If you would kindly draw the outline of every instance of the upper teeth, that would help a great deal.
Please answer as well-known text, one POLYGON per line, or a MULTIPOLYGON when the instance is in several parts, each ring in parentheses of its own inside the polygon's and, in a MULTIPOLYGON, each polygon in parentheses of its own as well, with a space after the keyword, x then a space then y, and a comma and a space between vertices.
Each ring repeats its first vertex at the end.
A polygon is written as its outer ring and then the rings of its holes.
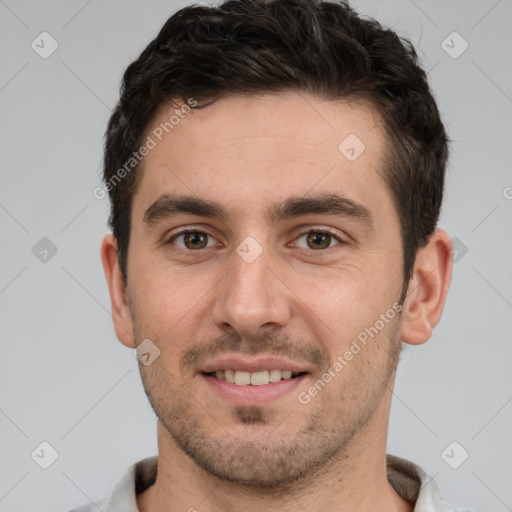
POLYGON ((284 378, 286 380, 292 378, 292 371, 290 370, 270 369, 272 370, 257 371, 253 372, 233 370, 219 370, 215 372, 215 376, 219 379, 238 385, 264 385, 270 382, 277 382, 284 378))

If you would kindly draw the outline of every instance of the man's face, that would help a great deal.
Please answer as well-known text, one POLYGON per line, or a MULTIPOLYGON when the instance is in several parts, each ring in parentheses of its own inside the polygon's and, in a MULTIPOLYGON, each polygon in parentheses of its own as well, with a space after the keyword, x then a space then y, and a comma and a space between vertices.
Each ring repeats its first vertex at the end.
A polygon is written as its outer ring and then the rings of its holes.
POLYGON ((146 156, 139 186, 133 200, 127 291, 137 344, 148 338, 160 349, 160 356, 149 365, 141 365, 142 380, 153 407, 174 442, 201 467, 223 479, 268 486, 291 481, 339 457, 349 457, 359 438, 386 431, 390 393, 400 345, 398 314, 390 313, 402 290, 402 251, 399 222, 390 193, 383 181, 383 132, 378 115, 370 105, 328 101, 291 92, 277 95, 223 98, 205 109, 192 111, 159 141, 151 132, 173 114, 172 108, 162 108, 147 132, 158 144, 146 156))

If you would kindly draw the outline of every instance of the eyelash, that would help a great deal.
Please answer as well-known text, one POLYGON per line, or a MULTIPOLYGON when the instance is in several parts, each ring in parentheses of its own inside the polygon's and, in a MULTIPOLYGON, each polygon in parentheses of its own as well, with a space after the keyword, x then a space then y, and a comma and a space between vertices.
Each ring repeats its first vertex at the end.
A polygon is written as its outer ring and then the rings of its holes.
MULTIPOLYGON (((211 234, 206 231, 200 229, 192 228, 188 228, 183 230, 182 230, 172 236, 166 243, 166 245, 172 245, 172 244, 178 237, 186 235, 190 233, 197 233, 206 235, 209 237, 214 239, 214 238, 211 234)), ((190 252, 200 252, 200 250, 196 250, 196 251, 179 247, 178 249, 183 250, 190 252)))
MULTIPOLYGON (((294 240, 296 241, 304 236, 312 233, 317 234, 324 234, 329 235, 334 238, 337 242, 334 246, 323 249, 314 249, 300 248, 305 250, 309 250, 316 253, 324 252, 337 246, 346 243, 338 235, 325 228, 312 228, 298 235, 294 240)), ((187 228, 173 235, 166 243, 166 245, 173 245, 173 243, 178 237, 186 235, 190 233, 197 233, 205 235, 210 238, 215 239, 211 234, 203 230, 192 228, 187 228)), ((200 252, 205 249, 197 249, 195 250, 179 247, 175 250, 182 250, 189 253, 200 252)))

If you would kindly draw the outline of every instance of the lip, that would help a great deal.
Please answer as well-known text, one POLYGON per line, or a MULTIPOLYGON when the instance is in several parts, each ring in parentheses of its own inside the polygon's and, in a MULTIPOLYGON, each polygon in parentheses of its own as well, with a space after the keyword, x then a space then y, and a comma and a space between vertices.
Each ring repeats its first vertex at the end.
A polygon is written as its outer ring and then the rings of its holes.
POLYGON ((200 374, 200 376, 208 387, 218 396, 220 396, 233 404, 243 406, 255 406, 269 403, 294 391, 304 380, 309 374, 304 374, 291 379, 283 380, 259 386, 253 385, 236 385, 209 375, 204 374, 200 374))
POLYGON ((307 364, 302 364, 283 358, 264 356, 259 356, 255 357, 245 356, 243 359, 238 356, 229 356, 227 355, 216 360, 205 364, 198 369, 198 373, 211 373, 220 370, 235 370, 253 372, 275 369, 290 370, 295 373, 309 373, 311 370, 307 364))

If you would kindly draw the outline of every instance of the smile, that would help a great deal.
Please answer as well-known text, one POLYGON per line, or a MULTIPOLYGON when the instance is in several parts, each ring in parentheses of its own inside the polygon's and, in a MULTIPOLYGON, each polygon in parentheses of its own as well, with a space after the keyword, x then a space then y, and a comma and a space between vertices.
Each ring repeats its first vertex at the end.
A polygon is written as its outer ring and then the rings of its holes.
POLYGON ((260 386, 269 384, 298 377, 304 374, 304 372, 292 372, 292 370, 273 369, 260 371, 246 371, 227 369, 225 370, 219 370, 205 374, 230 383, 241 386, 260 386))

